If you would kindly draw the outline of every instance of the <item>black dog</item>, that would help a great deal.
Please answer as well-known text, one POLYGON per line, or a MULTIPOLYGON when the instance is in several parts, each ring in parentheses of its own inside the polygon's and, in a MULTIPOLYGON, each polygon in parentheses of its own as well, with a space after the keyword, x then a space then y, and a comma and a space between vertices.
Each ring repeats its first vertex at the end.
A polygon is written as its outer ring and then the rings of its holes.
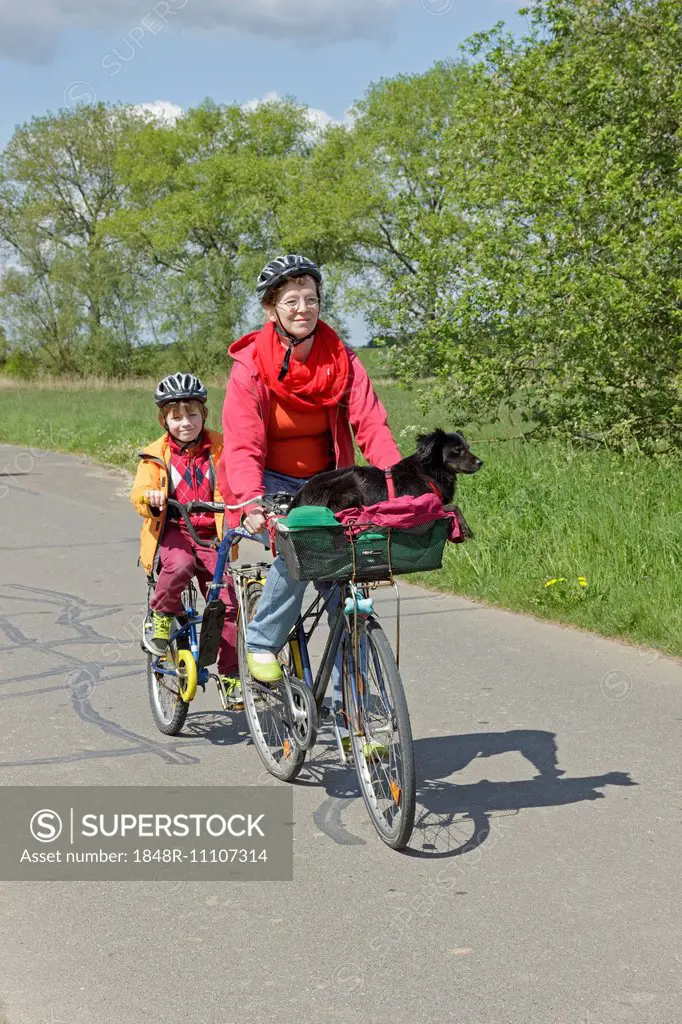
MULTIPOLYGON (((484 464, 470 450, 461 433, 448 433, 438 429, 417 438, 417 448, 414 454, 402 460, 392 467, 392 472, 396 496, 420 495, 436 489, 444 504, 451 504, 454 498, 457 473, 476 473, 484 464)), ((384 471, 380 468, 355 466, 350 468, 323 472, 312 478, 296 495, 290 507, 309 505, 327 506, 334 512, 376 503, 388 499, 388 488, 384 471)))

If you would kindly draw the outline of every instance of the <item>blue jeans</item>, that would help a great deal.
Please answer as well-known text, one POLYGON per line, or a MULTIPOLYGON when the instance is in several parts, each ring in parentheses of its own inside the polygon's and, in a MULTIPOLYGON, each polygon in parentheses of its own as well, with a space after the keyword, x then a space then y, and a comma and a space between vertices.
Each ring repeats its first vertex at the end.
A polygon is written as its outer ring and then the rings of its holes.
MULTIPOLYGON (((277 654, 283 647, 301 612, 304 594, 308 585, 305 581, 294 581, 289 574, 284 559, 278 554, 269 570, 256 613, 247 628, 246 643, 248 652, 269 652, 277 654)), ((264 476, 265 491, 268 495, 283 491, 294 495, 308 480, 290 477, 266 470, 264 476)), ((339 604, 339 587, 333 583, 320 583, 314 585, 327 602, 327 613, 330 626, 339 604)), ((339 651, 331 675, 334 706, 340 707, 342 703, 340 657, 339 651)))

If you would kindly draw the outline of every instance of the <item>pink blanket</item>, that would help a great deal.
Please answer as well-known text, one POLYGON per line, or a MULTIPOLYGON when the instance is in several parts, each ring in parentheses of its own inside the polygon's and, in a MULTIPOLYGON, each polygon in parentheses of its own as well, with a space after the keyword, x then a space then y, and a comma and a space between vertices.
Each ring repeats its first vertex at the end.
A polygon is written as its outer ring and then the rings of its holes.
POLYGON ((357 532, 370 526, 387 527, 402 529, 418 526, 444 518, 449 518, 451 522, 449 538, 450 542, 459 543, 473 536, 456 505, 444 508, 442 501, 433 492, 416 497, 410 496, 399 497, 364 507, 347 509, 335 514, 337 519, 344 525, 357 532))

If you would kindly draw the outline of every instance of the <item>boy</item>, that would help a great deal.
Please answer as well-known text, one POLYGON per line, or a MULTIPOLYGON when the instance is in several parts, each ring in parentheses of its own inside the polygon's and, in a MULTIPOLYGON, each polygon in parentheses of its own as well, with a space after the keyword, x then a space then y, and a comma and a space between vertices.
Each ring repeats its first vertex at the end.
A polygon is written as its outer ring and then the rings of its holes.
MULTIPOLYGON (((176 510, 167 508, 167 498, 171 496, 183 503, 195 500, 221 502, 222 498, 215 484, 215 467, 221 457, 223 446, 222 435, 205 428, 207 391, 200 379, 189 373, 168 375, 158 384, 155 393, 159 422, 165 429, 165 434, 139 454, 140 462, 131 494, 132 503, 143 518, 140 561, 149 576, 157 558, 160 567, 151 606, 153 611, 153 634, 145 637, 143 644, 152 655, 159 656, 167 650, 173 616, 180 611, 182 591, 194 575, 205 598, 215 570, 217 555, 216 549, 197 546, 176 510)), ((229 579, 219 594, 226 607, 217 671, 226 696, 233 704, 241 700, 236 648, 237 636, 237 605, 232 583, 229 579)), ((202 539, 222 536, 223 514, 191 514, 192 525, 202 539)))

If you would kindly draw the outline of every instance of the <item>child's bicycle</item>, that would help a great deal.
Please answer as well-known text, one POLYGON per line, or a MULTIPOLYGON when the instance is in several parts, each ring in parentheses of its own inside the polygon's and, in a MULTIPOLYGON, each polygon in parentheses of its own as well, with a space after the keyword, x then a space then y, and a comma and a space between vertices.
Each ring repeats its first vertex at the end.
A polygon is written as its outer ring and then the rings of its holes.
MULTIPOLYGON (((246 530, 239 528, 225 531, 222 541, 202 539, 191 526, 190 515, 197 512, 220 513, 226 507, 220 503, 198 501, 182 504, 169 497, 167 504, 180 514, 197 545, 218 549, 218 554, 214 576, 208 589, 206 605, 202 614, 198 613, 197 591, 191 580, 181 596, 182 610, 175 618, 171 631, 167 650, 160 656, 153 655, 141 644, 147 655, 148 692, 152 713, 158 729, 166 735, 178 735, 183 728, 189 709, 199 687, 204 691, 210 679, 215 681, 224 710, 241 708, 241 697, 237 700, 227 692, 219 676, 208 669, 217 659, 226 608, 218 596, 227 573, 232 574, 237 590, 240 610, 244 607, 244 599, 241 592, 246 582, 261 578, 268 567, 266 563, 230 568, 229 560, 233 545, 241 538, 252 538, 246 530)), ((309 730, 305 722, 307 715, 316 722, 314 703, 302 683, 293 680, 286 686, 289 712, 287 721, 299 744, 304 743, 309 730)), ((143 629, 152 631, 151 599, 154 592, 155 578, 153 574, 148 577, 147 611, 143 629)), ((243 629, 240 625, 240 649, 243 629)))
MULTIPOLYGON (((207 594, 207 600, 203 615, 198 612, 197 590, 193 580, 188 584, 181 597, 182 610, 174 619, 166 652, 160 656, 154 656, 141 644, 147 656, 147 672, 149 700, 155 722, 160 731, 167 735, 178 735, 183 728, 191 702, 195 697, 199 687, 205 692, 207 682, 211 679, 215 681, 224 710, 228 710, 235 702, 217 675, 208 670, 217 658, 226 607, 218 596, 223 583, 230 541, 227 537, 227 544, 199 537, 190 522, 189 514, 199 512, 221 512, 225 506, 213 503, 193 502, 184 505, 171 498, 167 498, 168 506, 176 509, 185 521, 196 543, 202 546, 219 548, 215 573, 207 594)), ((152 573, 148 578, 147 609, 143 630, 147 632, 153 630, 151 604, 156 581, 152 573)))

